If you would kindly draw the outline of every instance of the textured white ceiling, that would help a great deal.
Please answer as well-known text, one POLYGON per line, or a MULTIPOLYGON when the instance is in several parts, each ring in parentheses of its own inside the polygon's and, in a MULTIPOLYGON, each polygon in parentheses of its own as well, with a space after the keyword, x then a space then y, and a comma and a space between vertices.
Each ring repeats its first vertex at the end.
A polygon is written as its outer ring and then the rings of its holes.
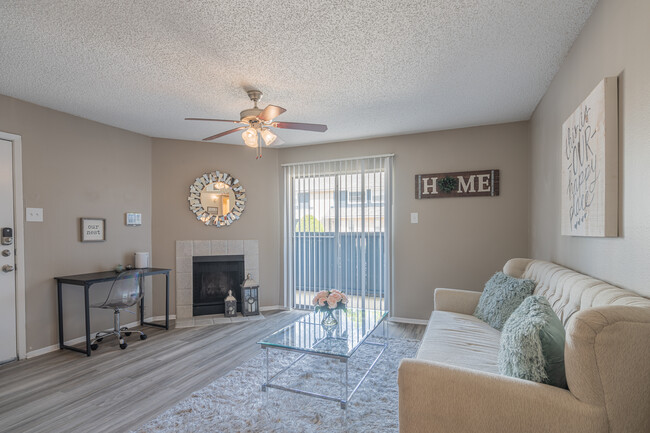
MULTIPOLYGON (((251 106, 244 89, 256 87, 265 93, 259 106, 279 105, 289 110, 278 120, 329 124, 327 133, 278 130, 286 145, 298 145, 489 124, 528 119, 598 0, 314 0, 218 1, 142 0, 106 1, 0 0, 0 93, 93 120, 151 136, 196 140, 232 128, 231 124, 184 121, 187 116, 238 119, 238 112, 251 106)), ((235 134, 217 141, 241 144, 241 135, 235 134)))

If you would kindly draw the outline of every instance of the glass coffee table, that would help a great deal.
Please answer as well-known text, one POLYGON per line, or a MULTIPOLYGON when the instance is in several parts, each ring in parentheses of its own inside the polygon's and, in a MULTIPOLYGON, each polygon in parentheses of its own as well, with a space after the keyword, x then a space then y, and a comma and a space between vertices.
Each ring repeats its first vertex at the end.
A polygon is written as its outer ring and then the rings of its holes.
POLYGON ((296 321, 266 337, 258 342, 265 351, 266 378, 261 390, 267 392, 268 388, 272 388, 337 402, 342 409, 346 409, 348 403, 375 365, 387 347, 387 338, 382 343, 366 341, 369 335, 382 324, 386 336, 386 322, 387 312, 379 310, 347 308, 347 313, 339 310, 334 313, 338 322, 337 326, 327 327, 321 324, 325 314, 313 311, 300 317, 296 321), (345 366, 344 377, 341 383, 341 391, 339 396, 333 396, 289 387, 274 383, 276 379, 301 360, 307 355, 338 359, 345 366), (381 349, 379 353, 350 393, 348 369, 349 360, 361 345, 377 346, 381 349), (301 353, 299 357, 280 371, 271 376, 269 370, 269 352, 272 349, 301 353))

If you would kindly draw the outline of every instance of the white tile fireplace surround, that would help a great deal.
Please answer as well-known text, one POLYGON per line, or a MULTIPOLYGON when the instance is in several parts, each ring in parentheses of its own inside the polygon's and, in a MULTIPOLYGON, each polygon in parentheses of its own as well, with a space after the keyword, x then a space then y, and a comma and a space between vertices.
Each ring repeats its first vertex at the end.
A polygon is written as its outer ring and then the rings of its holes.
POLYGON ((260 316, 254 316, 244 317, 240 315, 235 318, 226 318, 222 315, 200 316, 193 316, 193 256, 211 256, 244 255, 244 274, 250 274, 255 281, 259 282, 259 240, 176 240, 176 327, 200 326, 246 320, 258 320, 264 318, 260 316))

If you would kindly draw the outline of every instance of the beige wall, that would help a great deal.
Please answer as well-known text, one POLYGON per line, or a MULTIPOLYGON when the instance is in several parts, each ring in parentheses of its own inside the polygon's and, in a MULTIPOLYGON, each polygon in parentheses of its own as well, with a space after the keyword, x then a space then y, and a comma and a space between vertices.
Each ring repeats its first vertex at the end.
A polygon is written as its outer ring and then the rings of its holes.
MULTIPOLYGON (((260 273, 260 306, 276 306, 281 304, 280 276, 281 272, 279 250, 280 240, 280 215, 277 150, 264 148, 262 160, 255 160, 255 150, 242 146, 213 143, 159 139, 152 139, 153 183, 153 223, 152 227, 153 245, 153 262, 156 266, 175 268, 175 240, 212 240, 255 239, 259 241, 260 273), (196 220, 195 216, 189 209, 187 198, 189 194, 189 185, 204 173, 216 170, 227 172, 239 179, 246 189, 247 201, 246 208, 240 219, 230 226, 222 227, 207 226, 196 220)), ((172 273, 171 309, 175 310, 175 281, 172 273)), ((159 302, 155 305, 157 314, 162 313, 164 305, 159 302)))
MULTIPOLYGON (((132 263, 134 251, 149 251, 151 247, 151 142, 150 138, 0 95, 0 130, 22 136, 24 206, 44 208, 44 223, 25 222, 25 246, 27 352, 58 343, 55 276, 74 274, 109 269, 120 263, 132 263), (79 243, 79 217, 102 217, 107 219, 107 241, 100 243, 79 243), (124 226, 124 214, 128 211, 142 212, 143 222, 142 227, 132 228, 124 226)), ((83 296, 69 297, 66 288, 66 338, 74 338, 83 335, 83 296)), ((109 326, 112 322, 110 313, 101 312, 94 314, 93 327, 97 329, 109 326)))
POLYGON ((601 0, 571 49, 561 68, 531 119, 531 257, 553 261, 630 289, 650 297, 650 200, 647 189, 650 182, 650 59, 648 55, 650 2, 643 0, 601 0), (563 122, 603 78, 609 76, 619 76, 619 159, 620 183, 619 238, 588 238, 560 236, 560 197, 561 181, 560 162, 561 128, 563 122))
MULTIPOLYGON (((494 272, 500 270, 507 259, 527 255, 528 243, 529 133, 527 121, 508 124, 310 146, 280 149, 279 164, 391 153, 395 153, 395 219, 394 223, 395 255, 395 316, 414 319, 427 319, 433 308, 433 291, 435 287, 449 287, 482 290, 484 284, 494 272), (477 197, 419 200, 414 199, 414 174, 474 170, 478 169, 500 169, 500 197, 477 197), (419 212, 419 224, 410 224, 410 212, 419 212)), ((281 256, 280 243, 276 253, 281 256)))

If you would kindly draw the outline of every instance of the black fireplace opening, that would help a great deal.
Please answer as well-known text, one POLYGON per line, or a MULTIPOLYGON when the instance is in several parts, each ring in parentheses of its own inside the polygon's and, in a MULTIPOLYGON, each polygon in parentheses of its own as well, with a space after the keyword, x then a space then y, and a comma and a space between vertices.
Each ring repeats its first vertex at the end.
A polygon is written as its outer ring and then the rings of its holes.
POLYGON ((229 255, 225 256, 193 256, 193 316, 217 314, 222 314, 226 311, 224 302, 230 289, 237 300, 237 311, 241 313, 241 285, 244 280, 244 255, 229 255))

